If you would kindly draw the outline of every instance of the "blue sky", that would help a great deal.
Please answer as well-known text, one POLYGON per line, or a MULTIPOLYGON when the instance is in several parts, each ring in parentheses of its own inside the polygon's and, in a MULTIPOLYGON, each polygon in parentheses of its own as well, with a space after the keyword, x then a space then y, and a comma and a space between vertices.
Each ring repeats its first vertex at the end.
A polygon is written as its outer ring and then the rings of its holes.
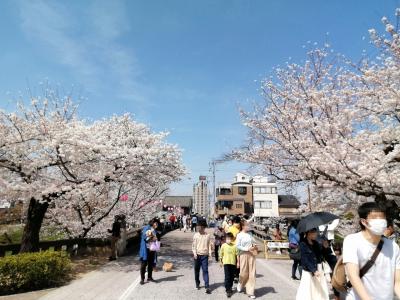
MULTIPOLYGON (((191 174, 181 183, 173 187, 174 194, 190 194, 193 180, 201 174, 208 175, 208 162, 233 148, 242 144, 246 131, 240 124, 238 105, 248 107, 252 101, 259 101, 259 80, 270 73, 273 67, 286 62, 290 56, 293 61, 299 62, 306 56, 303 47, 308 41, 322 43, 328 41, 335 50, 353 58, 359 57, 363 49, 368 49, 368 28, 383 30, 380 20, 383 15, 393 19, 395 7, 400 7, 399 0, 338 0, 334 1, 298 0, 294 1, 278 0, 219 1, 215 0, 101 1, 16 1, 2 0, 0 6, 0 108, 12 109, 14 99, 29 86, 34 93, 40 94, 40 82, 47 81, 65 91, 73 89, 75 95, 85 97, 80 109, 80 115, 91 120, 130 111, 139 121, 147 123, 156 131, 167 130, 171 132, 169 140, 184 149, 184 161, 191 174)), ((229 181, 236 171, 244 170, 246 166, 230 163, 219 167, 217 181, 229 181)))

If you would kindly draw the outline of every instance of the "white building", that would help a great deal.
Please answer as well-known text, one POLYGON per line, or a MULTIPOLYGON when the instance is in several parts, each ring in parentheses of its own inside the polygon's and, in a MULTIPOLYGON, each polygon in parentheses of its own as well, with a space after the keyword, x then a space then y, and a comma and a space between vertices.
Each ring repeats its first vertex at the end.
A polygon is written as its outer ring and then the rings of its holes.
POLYGON ((9 209, 11 207, 11 203, 5 200, 0 200, 0 209, 9 209))
POLYGON ((194 185, 193 192, 193 211, 203 216, 207 216, 209 215, 208 194, 208 189, 206 176, 200 176, 199 178, 199 182, 194 185))
POLYGON ((276 182, 268 179, 268 177, 259 176, 254 176, 252 179, 253 191, 254 213, 255 218, 279 217, 279 206, 278 197, 277 186, 276 182))

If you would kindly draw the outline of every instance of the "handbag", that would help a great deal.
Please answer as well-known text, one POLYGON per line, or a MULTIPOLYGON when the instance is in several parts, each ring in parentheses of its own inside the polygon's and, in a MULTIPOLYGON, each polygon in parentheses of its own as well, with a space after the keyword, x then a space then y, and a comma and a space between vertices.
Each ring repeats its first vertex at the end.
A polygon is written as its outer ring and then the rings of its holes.
POLYGON ((254 245, 254 249, 250 251, 249 251, 253 256, 257 256, 259 254, 259 250, 257 246, 258 245, 254 245))
MULTIPOLYGON (((333 287, 337 290, 341 292, 347 292, 352 286, 351 282, 347 281, 345 270, 345 265, 343 262, 343 257, 340 257, 334 269, 331 282, 333 287)), ((368 262, 360 269, 359 277, 362 278, 374 264, 383 246, 384 242, 385 241, 381 240, 380 241, 372 256, 368 262)))
POLYGON ((149 246, 149 250, 152 251, 159 252, 160 250, 160 242, 157 240, 158 241, 150 242, 149 246))
POLYGON ((289 255, 290 259, 295 260, 301 260, 301 254, 300 247, 296 246, 298 247, 292 248, 289 250, 289 255))

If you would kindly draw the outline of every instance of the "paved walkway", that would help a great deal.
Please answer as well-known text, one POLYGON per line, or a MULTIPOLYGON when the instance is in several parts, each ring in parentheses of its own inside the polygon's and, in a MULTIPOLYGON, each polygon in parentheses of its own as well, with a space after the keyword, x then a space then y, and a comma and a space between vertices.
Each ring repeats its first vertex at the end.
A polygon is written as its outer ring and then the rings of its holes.
MULTIPOLYGON (((133 299, 156 300, 163 299, 167 300, 186 299, 226 299, 223 283, 224 279, 223 270, 216 262, 212 262, 209 266, 211 295, 206 295, 203 287, 200 291, 195 289, 191 250, 192 233, 176 230, 164 236, 162 240, 163 246, 160 253, 158 266, 161 267, 165 261, 172 261, 175 267, 173 272, 158 271, 152 276, 159 282, 140 285, 139 264, 137 256, 129 256, 121 258, 117 261, 109 263, 98 270, 89 273, 82 278, 73 281, 68 285, 51 291, 39 299, 44 300, 89 300, 93 299, 100 300, 129 300, 133 299)), ((270 299, 291 300, 295 298, 298 283, 290 279, 291 261, 266 260, 261 258, 257 260, 257 280, 255 293, 258 299, 270 299)), ((231 299, 249 299, 244 293, 235 293, 231 299)))

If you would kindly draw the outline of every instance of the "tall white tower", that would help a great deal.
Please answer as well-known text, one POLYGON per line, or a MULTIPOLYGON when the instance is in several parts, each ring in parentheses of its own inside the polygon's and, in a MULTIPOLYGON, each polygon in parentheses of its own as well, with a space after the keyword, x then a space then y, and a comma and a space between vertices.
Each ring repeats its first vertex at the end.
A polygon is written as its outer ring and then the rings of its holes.
POLYGON ((208 216, 209 209, 208 204, 208 191, 207 180, 206 176, 200 176, 199 178, 199 182, 195 184, 193 189, 193 193, 194 211, 199 214, 203 216, 208 216))

